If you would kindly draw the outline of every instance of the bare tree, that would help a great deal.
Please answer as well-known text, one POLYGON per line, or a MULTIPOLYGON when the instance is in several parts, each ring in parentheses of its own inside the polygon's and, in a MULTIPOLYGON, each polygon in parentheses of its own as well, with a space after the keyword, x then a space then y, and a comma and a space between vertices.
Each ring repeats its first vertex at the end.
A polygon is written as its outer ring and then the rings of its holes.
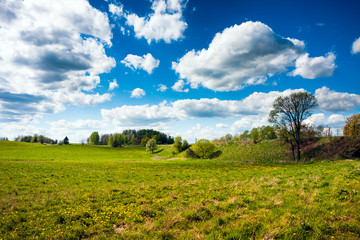
POLYGON ((295 142, 297 153, 297 161, 300 162, 300 138, 301 130, 303 126, 303 121, 311 116, 312 112, 318 105, 315 96, 307 92, 299 92, 283 97, 281 96, 276 99, 273 104, 273 108, 269 115, 269 121, 279 126, 282 130, 286 131, 290 139, 295 142))

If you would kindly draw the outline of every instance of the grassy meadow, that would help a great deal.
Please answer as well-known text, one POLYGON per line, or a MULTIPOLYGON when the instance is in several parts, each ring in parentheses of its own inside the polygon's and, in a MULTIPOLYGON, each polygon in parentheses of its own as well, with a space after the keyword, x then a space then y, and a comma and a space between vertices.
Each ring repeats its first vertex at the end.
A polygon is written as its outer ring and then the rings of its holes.
POLYGON ((225 146, 220 148, 221 154, 218 158, 207 160, 184 159, 183 154, 171 155, 169 146, 161 146, 155 154, 148 154, 143 147, 112 148, 105 146, 67 145, 57 146, 12 142, 0 142, 0 239, 208 239, 360 239, 360 160, 346 160, 326 161, 294 164, 287 162, 289 159, 280 146, 271 146, 270 142, 255 146, 225 146), (274 163, 277 158, 281 163, 274 163))

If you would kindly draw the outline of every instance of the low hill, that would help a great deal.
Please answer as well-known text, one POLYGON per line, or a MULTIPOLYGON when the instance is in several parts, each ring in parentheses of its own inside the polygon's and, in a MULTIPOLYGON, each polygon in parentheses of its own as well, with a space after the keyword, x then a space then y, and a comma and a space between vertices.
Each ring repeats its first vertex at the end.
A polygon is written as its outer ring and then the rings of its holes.
POLYGON ((302 148, 303 153, 303 158, 307 160, 311 160, 334 159, 351 159, 360 158, 360 136, 349 136, 347 137, 331 137, 323 138, 318 141, 309 143, 302 148))
POLYGON ((266 164, 280 162, 287 162, 291 161, 291 157, 288 152, 286 145, 281 144, 276 140, 264 140, 259 143, 255 144, 249 141, 240 143, 233 143, 233 142, 219 146, 219 150, 222 152, 219 155, 218 160, 230 162, 252 163, 261 164, 266 164))

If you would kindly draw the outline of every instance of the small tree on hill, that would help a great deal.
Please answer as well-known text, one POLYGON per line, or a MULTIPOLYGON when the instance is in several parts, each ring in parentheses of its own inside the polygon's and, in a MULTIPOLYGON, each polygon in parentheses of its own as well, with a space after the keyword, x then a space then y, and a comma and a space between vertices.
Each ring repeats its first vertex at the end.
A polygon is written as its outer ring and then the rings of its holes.
POLYGON ((262 140, 268 140, 275 139, 277 138, 275 128, 272 126, 261 126, 259 132, 261 141, 262 140))
POLYGON ((203 159, 208 158, 213 154, 215 149, 215 145, 208 140, 206 139, 199 139, 191 148, 192 150, 198 157, 203 159))
POLYGON ((181 152, 182 148, 182 138, 179 136, 177 136, 174 141, 173 145, 172 146, 172 151, 173 153, 177 153, 181 152))
POLYGON ((297 161, 300 161, 300 152, 301 130, 303 126, 303 121, 311 116, 312 112, 318 105, 315 96, 307 92, 298 92, 285 97, 281 96, 276 99, 273 104, 273 108, 269 115, 269 121, 277 125, 282 129, 288 132, 291 138, 295 141, 297 153, 297 161))
POLYGON ((249 139, 249 131, 247 130, 243 132, 240 136, 240 141, 245 141, 249 139))
POLYGON ((253 128, 250 133, 249 136, 249 137, 254 143, 258 143, 260 138, 260 134, 258 128, 253 128))
POLYGON ((291 137, 295 134, 291 134, 289 128, 288 130, 286 126, 281 126, 281 127, 278 131, 279 138, 281 142, 290 144, 291 148, 292 156, 294 161, 296 160, 295 157, 295 152, 296 144, 293 137, 291 137))
POLYGON ((347 117, 344 128, 343 129, 343 135, 346 136, 360 136, 360 113, 358 114, 354 114, 348 117, 347 117))
POLYGON ((66 136, 63 141, 63 144, 66 144, 64 145, 69 144, 69 140, 67 136, 66 136))
POLYGON ((233 136, 229 133, 225 135, 224 139, 226 143, 228 143, 232 141, 233 140, 233 136))
POLYGON ((153 153, 157 148, 156 140, 152 139, 151 139, 147 142, 146 147, 146 151, 149 152, 153 153))

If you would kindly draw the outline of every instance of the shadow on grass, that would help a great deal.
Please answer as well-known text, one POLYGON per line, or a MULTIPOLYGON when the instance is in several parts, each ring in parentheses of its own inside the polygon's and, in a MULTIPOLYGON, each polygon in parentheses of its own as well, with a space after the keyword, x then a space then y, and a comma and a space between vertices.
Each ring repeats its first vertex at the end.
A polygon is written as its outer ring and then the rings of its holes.
POLYGON ((153 152, 154 154, 159 153, 165 150, 163 149, 161 149, 153 152))
POLYGON ((215 152, 210 156, 210 159, 213 159, 218 157, 223 153, 221 152, 223 151, 219 150, 215 152))

